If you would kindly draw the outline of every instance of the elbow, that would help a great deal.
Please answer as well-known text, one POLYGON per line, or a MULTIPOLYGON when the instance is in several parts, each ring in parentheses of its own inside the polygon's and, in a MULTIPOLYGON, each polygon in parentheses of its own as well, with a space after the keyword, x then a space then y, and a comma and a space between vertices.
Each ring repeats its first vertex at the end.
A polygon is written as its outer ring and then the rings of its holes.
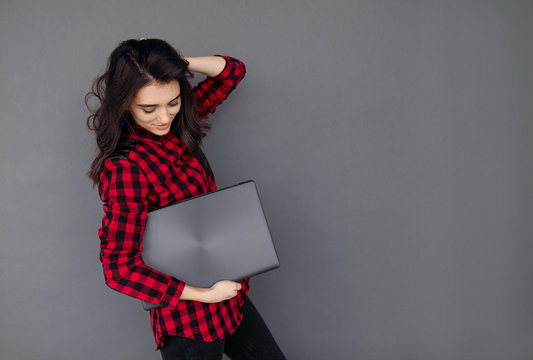
POLYGON ((239 60, 239 65, 238 63, 239 68, 239 72, 238 70, 239 76, 239 81, 243 79, 246 73, 246 66, 243 62, 239 60))
POLYGON ((227 58, 230 59, 229 66, 230 64, 230 69, 229 69, 235 78, 236 83, 243 79, 245 75, 247 70, 246 71, 246 66, 242 60, 236 58, 230 57, 227 58))
POLYGON ((113 270, 113 266, 104 266, 104 272, 103 270, 104 276, 105 284, 112 289, 117 290, 118 290, 119 286, 120 283, 124 281, 124 277, 122 275, 121 276, 119 271, 113 270))
POLYGON ((114 256, 100 256, 100 260, 103 266, 103 272, 106 285, 111 288, 115 290, 119 291, 123 284, 127 283, 133 272, 134 272, 137 265, 135 259, 128 258, 125 260, 119 260, 119 258, 114 256))
POLYGON ((117 285, 118 284, 114 279, 110 278, 105 278, 105 282, 106 286, 114 290, 117 290, 118 292, 117 285))
POLYGON ((239 68, 240 68, 243 73, 246 73, 246 67, 245 63, 241 60, 237 60, 237 64, 239 68))
POLYGON ((105 282, 106 286, 112 289, 121 293, 124 293, 127 288, 130 281, 129 277, 119 272, 114 272, 107 270, 109 269, 104 269, 104 274, 105 282))

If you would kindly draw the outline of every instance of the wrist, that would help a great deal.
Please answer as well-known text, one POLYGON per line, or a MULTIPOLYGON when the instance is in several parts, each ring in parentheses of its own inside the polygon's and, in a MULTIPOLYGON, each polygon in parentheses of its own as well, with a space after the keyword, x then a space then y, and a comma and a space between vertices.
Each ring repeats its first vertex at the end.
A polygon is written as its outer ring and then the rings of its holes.
POLYGON ((202 288, 189 285, 185 285, 184 289, 181 295, 180 300, 190 300, 202 302, 208 302, 210 298, 210 293, 209 288, 202 288))

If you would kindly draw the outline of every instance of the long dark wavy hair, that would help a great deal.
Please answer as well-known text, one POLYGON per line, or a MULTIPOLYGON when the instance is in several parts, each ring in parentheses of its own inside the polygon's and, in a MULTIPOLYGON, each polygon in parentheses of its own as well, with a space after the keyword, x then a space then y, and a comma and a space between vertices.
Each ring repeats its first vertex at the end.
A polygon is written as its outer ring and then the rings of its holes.
POLYGON ((202 139, 211 127, 206 121, 200 119, 196 111, 196 105, 188 78, 192 78, 193 74, 188 69, 188 62, 168 43, 159 39, 145 39, 141 40, 131 39, 122 42, 112 52, 109 58, 105 72, 94 80, 90 91, 85 95, 85 103, 91 114, 87 119, 87 127, 96 134, 97 153, 86 175, 93 181, 93 188, 97 185, 105 160, 116 151, 129 146, 131 141, 121 137, 121 133, 131 133, 133 129, 132 125, 134 121, 128 109, 137 91, 144 86, 152 82, 167 83, 175 79, 179 82, 182 102, 181 108, 172 123, 170 131, 184 142, 189 153, 194 154, 200 150, 202 139), (92 99, 96 99, 97 104, 93 106, 89 105, 92 99))

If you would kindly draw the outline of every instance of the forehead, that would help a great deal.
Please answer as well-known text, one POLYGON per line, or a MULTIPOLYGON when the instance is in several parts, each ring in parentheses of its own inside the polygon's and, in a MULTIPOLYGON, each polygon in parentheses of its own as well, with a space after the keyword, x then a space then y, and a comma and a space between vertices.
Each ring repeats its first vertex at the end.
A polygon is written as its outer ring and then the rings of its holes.
POLYGON ((180 88, 178 80, 172 80, 167 83, 152 82, 147 84, 137 91, 133 101, 138 104, 148 104, 152 105, 157 104, 166 104, 172 100, 178 95, 180 94, 180 88))

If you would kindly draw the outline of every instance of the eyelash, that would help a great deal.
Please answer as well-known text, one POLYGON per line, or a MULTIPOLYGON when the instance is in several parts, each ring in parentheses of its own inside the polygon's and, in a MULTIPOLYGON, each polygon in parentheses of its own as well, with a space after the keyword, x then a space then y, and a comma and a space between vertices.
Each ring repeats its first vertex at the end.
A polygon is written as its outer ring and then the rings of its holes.
MULTIPOLYGON (((144 110, 146 109, 143 109, 144 113, 149 114, 154 112, 155 110, 155 109, 150 111, 144 110)), ((178 105, 179 104, 179 100, 178 102, 172 104, 168 104, 173 107, 174 107, 178 105)))

